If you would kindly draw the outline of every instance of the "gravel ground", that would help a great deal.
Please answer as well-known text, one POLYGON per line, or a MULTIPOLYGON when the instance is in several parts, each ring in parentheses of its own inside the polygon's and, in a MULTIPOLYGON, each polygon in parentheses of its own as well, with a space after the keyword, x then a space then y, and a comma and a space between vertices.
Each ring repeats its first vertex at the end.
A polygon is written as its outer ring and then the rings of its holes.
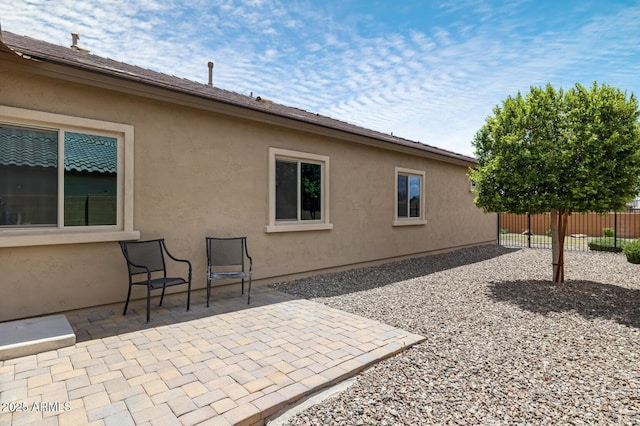
POLYGON ((511 249, 494 246, 485 246, 384 265, 313 277, 276 285, 279 290, 370 318, 426 336, 427 340, 364 371, 347 390, 299 414, 290 421, 290 425, 308 425, 543 424, 640 424, 640 266, 627 263, 624 255, 598 252, 566 252, 565 283, 557 286, 551 283, 551 250, 511 249))

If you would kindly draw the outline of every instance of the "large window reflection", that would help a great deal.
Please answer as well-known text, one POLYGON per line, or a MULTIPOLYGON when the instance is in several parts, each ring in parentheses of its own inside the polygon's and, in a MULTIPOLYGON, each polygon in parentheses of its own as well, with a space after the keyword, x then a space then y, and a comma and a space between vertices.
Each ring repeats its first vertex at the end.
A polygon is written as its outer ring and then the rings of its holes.
POLYGON ((74 226, 117 225, 117 173, 118 155, 117 138, 59 130, 46 130, 6 125, 0 125, 0 227, 61 226, 58 212, 63 211, 63 226, 74 226), (58 140, 61 133, 63 138, 63 162, 60 161, 58 140), (64 168, 63 175, 59 174, 60 167, 64 168), (59 205, 62 196, 65 203, 59 205))

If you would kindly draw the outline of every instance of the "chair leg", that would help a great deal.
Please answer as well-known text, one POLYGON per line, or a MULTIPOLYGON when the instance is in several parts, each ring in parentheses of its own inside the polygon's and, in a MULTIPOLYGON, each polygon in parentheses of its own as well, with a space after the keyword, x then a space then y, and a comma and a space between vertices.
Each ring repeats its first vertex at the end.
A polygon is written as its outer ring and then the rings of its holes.
POLYGON ((206 306, 208 307, 211 305, 209 305, 211 290, 211 280, 208 276, 207 283, 207 301, 206 306))
POLYGON ((190 295, 191 287, 191 283, 189 280, 188 287, 187 305, 187 311, 189 311, 190 307, 190 295))
POLYGON ((160 301, 159 306, 162 306, 164 295, 165 295, 166 285, 163 285, 162 293, 160 301))
POLYGON ((241 290, 241 294, 244 295, 244 278, 242 278, 241 290))
POLYGON ((150 320, 150 305, 151 289, 148 285, 147 287, 147 324, 150 320))
POLYGON ((246 303, 250 304, 250 299, 251 285, 252 279, 250 275, 249 279, 248 288, 248 293, 247 291, 248 297, 248 302, 246 303))
POLYGON ((128 307, 129 299, 130 301, 131 287, 132 287, 130 283, 129 287, 128 294, 124 309, 123 314, 124 315, 126 315, 126 312, 128 307))

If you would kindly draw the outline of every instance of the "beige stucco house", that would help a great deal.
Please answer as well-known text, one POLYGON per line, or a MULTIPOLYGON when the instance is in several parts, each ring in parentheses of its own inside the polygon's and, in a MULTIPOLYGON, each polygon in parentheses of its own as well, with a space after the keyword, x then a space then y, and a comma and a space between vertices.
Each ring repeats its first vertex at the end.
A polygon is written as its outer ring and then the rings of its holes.
MULTIPOLYGON (((205 287, 205 236, 247 236, 254 263, 255 284, 276 282, 303 275, 382 262, 452 249, 495 242, 496 218, 475 208, 466 169, 476 163, 473 158, 377 132, 308 112, 95 56, 79 48, 59 46, 5 32, 0 45, 0 289, 0 321, 124 301, 127 290, 126 266, 116 241, 164 237, 173 253, 193 261, 195 289, 205 287)), ((196 297, 191 303, 205 303, 196 297)))

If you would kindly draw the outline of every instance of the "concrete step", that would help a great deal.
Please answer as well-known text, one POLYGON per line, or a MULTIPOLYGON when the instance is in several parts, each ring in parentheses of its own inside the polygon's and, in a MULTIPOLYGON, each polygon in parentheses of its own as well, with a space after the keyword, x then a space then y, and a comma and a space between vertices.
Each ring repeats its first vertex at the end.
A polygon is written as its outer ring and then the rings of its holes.
POLYGON ((76 337, 74 332, 65 316, 60 314, 42 317, 31 318, 5 322, 0 324, 0 361, 36 354, 46 351, 53 350, 76 344, 76 337))

